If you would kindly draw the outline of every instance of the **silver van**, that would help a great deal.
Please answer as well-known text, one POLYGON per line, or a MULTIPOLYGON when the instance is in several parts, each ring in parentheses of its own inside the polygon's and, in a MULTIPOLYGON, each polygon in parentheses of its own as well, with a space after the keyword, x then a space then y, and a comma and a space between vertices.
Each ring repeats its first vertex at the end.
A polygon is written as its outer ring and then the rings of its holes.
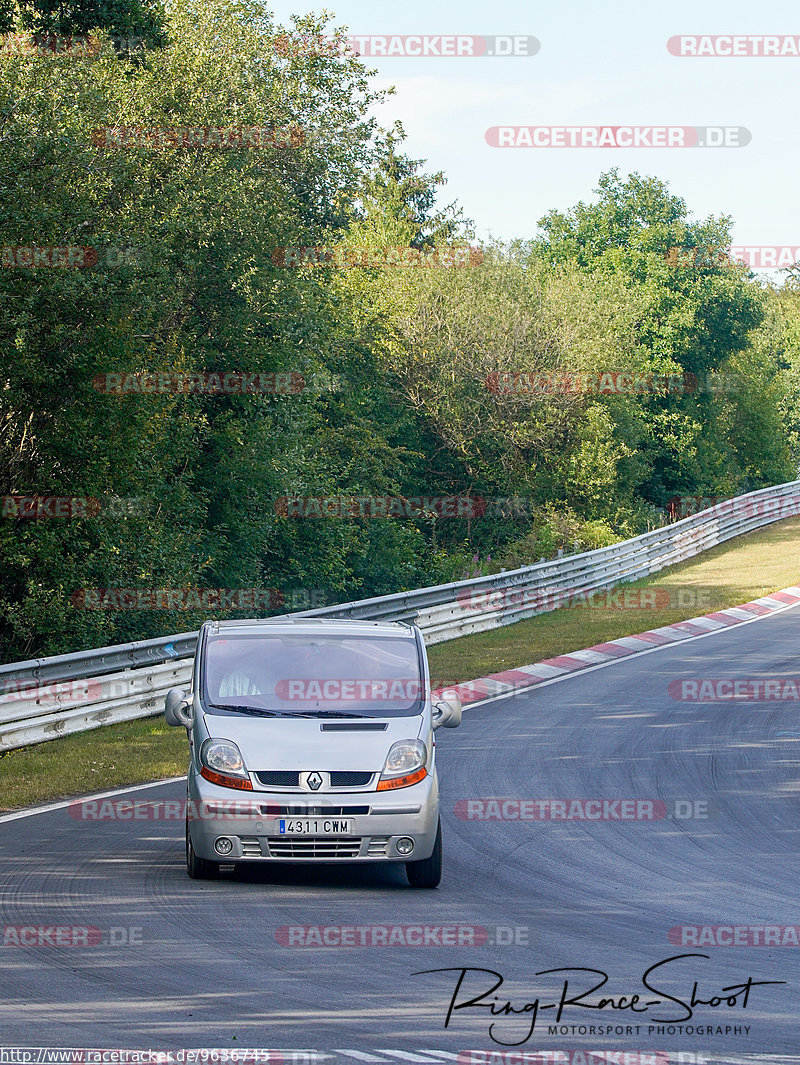
POLYGON ((215 877, 221 865, 260 862, 403 862, 412 887, 435 888, 441 880, 442 849, 434 729, 460 725, 461 704, 455 691, 433 701, 424 639, 416 626, 397 623, 283 617, 263 620, 208 621, 199 629, 191 693, 173 688, 166 697, 166 722, 186 727, 191 748, 187 784, 186 859, 189 877, 215 877))

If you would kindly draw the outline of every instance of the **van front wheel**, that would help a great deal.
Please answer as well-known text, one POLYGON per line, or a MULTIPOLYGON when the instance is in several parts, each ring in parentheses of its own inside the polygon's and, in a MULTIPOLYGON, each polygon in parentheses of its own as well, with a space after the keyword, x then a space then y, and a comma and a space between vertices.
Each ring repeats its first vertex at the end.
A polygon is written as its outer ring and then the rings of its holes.
POLYGON ((408 880, 411 886, 417 888, 437 888, 440 882, 442 873, 442 840, 441 825, 440 820, 437 825, 437 834, 434 849, 430 858, 418 861, 405 862, 408 880))
POLYGON ((188 877, 194 879, 208 879, 216 877, 219 871, 219 863, 211 861, 198 857, 195 852, 192 843, 187 822, 186 831, 186 863, 188 877))

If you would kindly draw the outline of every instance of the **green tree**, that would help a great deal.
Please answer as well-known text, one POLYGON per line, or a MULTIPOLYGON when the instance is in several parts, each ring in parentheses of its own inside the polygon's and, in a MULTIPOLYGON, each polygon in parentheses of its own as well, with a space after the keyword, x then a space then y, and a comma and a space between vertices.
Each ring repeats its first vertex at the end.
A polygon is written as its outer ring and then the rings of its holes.
MULTIPOLYGON (((239 370, 317 372, 336 336, 324 284, 277 265, 276 248, 313 243, 338 220, 335 205, 352 201, 372 155, 371 95, 357 60, 335 56, 280 57, 271 45, 280 31, 257 3, 190 2, 170 6, 167 46, 133 69, 104 54, 80 64, 67 56, 46 63, 14 60, 0 68, 0 110, 4 151, 0 169, 0 243, 8 249, 88 246, 98 258, 94 268, 66 269, 14 265, 0 271, 0 341, 5 354, 0 393, 2 494, 137 499, 141 513, 113 518, 110 507, 85 520, 0 520, 0 550, 3 559, 1 640, 17 657, 192 627, 199 616, 93 613, 76 608, 71 597, 81 587, 257 586, 275 574, 264 569, 275 528, 274 499, 295 488, 306 446, 316 446, 318 396, 103 395, 92 385, 96 375, 111 372, 239 370), (98 149, 96 131, 109 127, 300 129, 303 137, 266 137, 260 150, 155 147, 146 142, 98 149)), ((320 22, 299 20, 300 32, 323 34, 320 22)))
POLYGON ((614 169, 600 176, 596 203, 580 203, 568 213, 552 211, 541 220, 543 234, 532 250, 537 259, 552 263, 571 261, 595 275, 616 276, 635 291, 644 304, 637 332, 654 368, 676 367, 696 376, 698 385, 695 394, 651 399, 644 404, 652 429, 643 457, 653 473, 643 489, 645 498, 661 506, 675 493, 733 491, 772 482, 777 470, 787 471, 782 424, 775 408, 754 415, 749 399, 770 368, 749 351, 751 338, 764 320, 764 294, 748 272, 732 263, 726 251, 730 244, 730 218, 723 216, 698 222, 692 219, 684 200, 672 194, 659 179, 632 174, 626 180, 614 169), (751 375, 736 395, 717 395, 709 387, 714 371, 731 372, 735 363, 740 374, 751 375))
MULTIPOLYGON (((27 31, 39 37, 74 35, 85 35, 97 30, 105 31, 115 39, 136 38, 136 44, 148 48, 160 48, 166 44, 163 10, 159 0, 18 0, 17 4, 9 2, 0 4, 0 33, 8 33, 15 29, 27 31)), ((123 40, 123 51, 127 50, 123 40)))

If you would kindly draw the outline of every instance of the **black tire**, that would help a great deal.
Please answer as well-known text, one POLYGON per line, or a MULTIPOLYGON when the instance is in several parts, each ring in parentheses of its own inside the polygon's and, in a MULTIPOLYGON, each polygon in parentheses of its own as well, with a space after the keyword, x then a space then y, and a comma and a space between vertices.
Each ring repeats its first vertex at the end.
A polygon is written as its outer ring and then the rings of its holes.
POLYGON ((433 852, 430 858, 422 860, 405 862, 408 881, 412 887, 430 889, 438 887, 442 874, 442 840, 441 825, 440 820, 437 825, 437 834, 433 852))
POLYGON ((219 870, 219 863, 201 858, 196 855, 192 843, 187 822, 186 829, 186 859, 187 875, 193 879, 211 879, 217 877, 219 870))

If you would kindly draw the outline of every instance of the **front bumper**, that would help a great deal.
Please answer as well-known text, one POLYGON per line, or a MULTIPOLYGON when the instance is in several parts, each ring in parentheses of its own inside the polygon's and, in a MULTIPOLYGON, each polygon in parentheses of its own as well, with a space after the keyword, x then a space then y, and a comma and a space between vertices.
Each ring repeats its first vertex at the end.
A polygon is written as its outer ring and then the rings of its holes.
POLYGON ((359 862, 424 860, 433 854, 438 824, 439 806, 438 782, 435 770, 418 784, 388 792, 366 791, 328 792, 317 794, 241 791, 221 787, 205 780, 191 767, 188 776, 187 822, 194 850, 198 857, 217 862, 359 862), (353 821, 351 835, 292 836, 279 834, 278 823, 280 818, 307 817, 346 819, 353 821), (415 841, 412 854, 398 854, 397 842, 403 836, 415 841), (233 848, 222 856, 213 846, 221 836, 230 840, 233 848))

